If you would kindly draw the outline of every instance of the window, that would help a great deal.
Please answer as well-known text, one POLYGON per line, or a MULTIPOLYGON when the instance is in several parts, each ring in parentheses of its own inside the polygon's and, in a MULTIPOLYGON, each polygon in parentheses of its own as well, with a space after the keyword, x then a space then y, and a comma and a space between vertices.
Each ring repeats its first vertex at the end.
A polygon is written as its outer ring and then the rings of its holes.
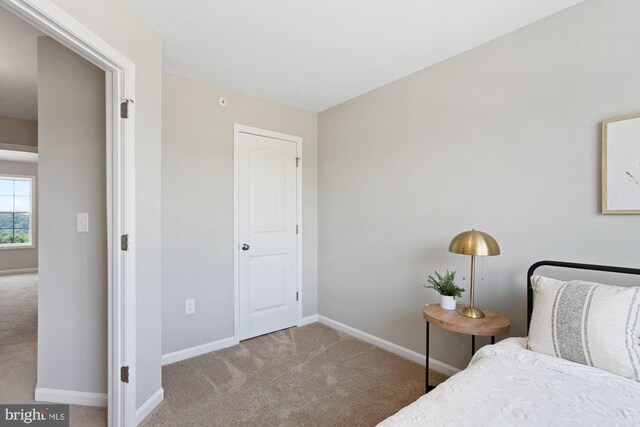
POLYGON ((33 217, 32 213, 33 199, 33 178, 29 177, 12 177, 0 176, 0 248, 28 246, 33 246, 33 217))

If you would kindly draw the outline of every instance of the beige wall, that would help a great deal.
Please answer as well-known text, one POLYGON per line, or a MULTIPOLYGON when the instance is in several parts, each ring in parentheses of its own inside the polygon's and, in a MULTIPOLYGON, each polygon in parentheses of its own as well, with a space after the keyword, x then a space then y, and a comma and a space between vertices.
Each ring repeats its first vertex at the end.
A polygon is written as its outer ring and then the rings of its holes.
POLYGON ((38 145, 37 121, 12 118, 0 116, 0 144, 25 145, 35 147, 38 145))
MULTIPOLYGON (((437 294, 422 287, 428 274, 450 268, 468 277, 468 258, 447 253, 448 243, 456 233, 474 227, 491 233, 502 246, 502 255, 484 260, 485 281, 478 281, 476 303, 504 312, 514 321, 513 335, 525 335, 525 276, 528 266, 541 258, 630 266, 638 266, 639 216, 605 216, 600 214, 600 123, 603 119, 640 112, 640 2, 591 0, 319 114, 319 314, 424 354, 424 324, 421 313, 423 303, 437 303, 437 294)), ((454 335, 436 329, 432 336, 432 357, 462 368, 468 359, 469 339, 464 337, 465 350, 454 335)))
POLYGON ((40 209, 39 224, 38 337, 38 380, 37 387, 82 392, 107 393, 107 269, 105 75, 103 71, 50 38, 38 38, 38 108, 40 141, 39 148, 39 165, 40 181, 38 199, 40 209), (76 232, 76 215, 79 211, 89 213, 89 233, 76 232))
POLYGON ((233 132, 236 123, 303 137, 303 225, 305 234, 303 239, 303 311, 305 316, 317 314, 317 200, 316 196, 317 174, 317 114, 260 100, 235 92, 174 75, 163 73, 162 156, 162 299, 163 354, 234 336, 233 307, 233 132), (184 310, 186 298, 196 298, 196 314, 186 316, 184 310), (229 105, 222 108, 218 102, 220 97, 227 97, 229 105))
MULTIPOLYGON (((33 231, 34 240, 36 247, 29 248, 3 249, 0 250, 0 273, 4 271, 12 270, 33 269, 38 267, 38 259, 37 246, 38 242, 37 211, 37 202, 34 198, 34 209, 36 222, 33 231)), ((31 176, 36 177, 34 184, 36 198, 38 193, 37 189, 38 185, 38 163, 32 163, 0 160, 0 175, 31 176)))
POLYGON ((161 38, 143 19, 135 13, 126 0, 92 0, 89 8, 85 0, 51 0, 58 6, 129 58, 136 66, 136 97, 135 101, 136 129, 136 283, 137 342, 136 357, 136 385, 137 407, 143 405, 161 386, 160 341, 161 337, 160 300, 160 167, 161 145, 160 131, 161 103, 161 38))

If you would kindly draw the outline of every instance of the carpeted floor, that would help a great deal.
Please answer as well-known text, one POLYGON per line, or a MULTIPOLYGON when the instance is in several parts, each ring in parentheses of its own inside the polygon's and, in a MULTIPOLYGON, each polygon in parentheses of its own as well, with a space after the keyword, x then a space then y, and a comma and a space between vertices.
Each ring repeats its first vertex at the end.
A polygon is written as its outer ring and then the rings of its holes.
MULTIPOLYGON (((23 275, 0 276, 0 403, 34 403, 34 392, 36 384, 37 360, 37 274, 25 274, 23 275)), ((106 408, 99 408, 70 405, 70 426, 80 426, 84 427, 103 426, 107 425, 107 413, 106 408)))
MULTIPOLYGON (((145 426, 373 426, 424 394, 424 367, 317 323, 305 327, 288 329, 242 342, 240 345, 163 367, 163 382, 166 398, 144 422, 145 426)), ((429 378, 433 385, 447 379, 443 375, 432 371, 429 378)))
MULTIPOLYGON (((163 385, 166 398, 142 424, 147 427, 168 426, 319 426, 373 426, 422 395, 424 391, 424 367, 317 323, 305 327, 289 329, 244 341, 240 345, 163 367, 163 385)), ((32 403, 36 382, 37 320, 37 275, 0 276, 0 403, 32 403)), ((71 405, 71 426, 106 426, 106 409, 71 405)), ((429 381, 435 385, 447 378, 432 370, 429 381)))

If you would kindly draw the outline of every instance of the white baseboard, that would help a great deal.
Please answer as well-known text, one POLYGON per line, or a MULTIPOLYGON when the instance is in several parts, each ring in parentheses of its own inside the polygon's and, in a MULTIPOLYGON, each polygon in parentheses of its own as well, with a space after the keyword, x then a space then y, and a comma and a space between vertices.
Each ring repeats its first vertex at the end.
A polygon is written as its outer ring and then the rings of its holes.
POLYGON ((302 318, 301 322, 298 325, 299 327, 307 325, 318 322, 318 316, 317 314, 315 315, 309 316, 302 318))
POLYGON ((211 352, 214 351, 230 347, 240 343, 235 337, 230 337, 225 339, 220 340, 177 351, 162 355, 161 360, 163 366, 174 363, 211 352))
POLYGON ((0 270, 0 276, 11 275, 23 274, 36 273, 38 272, 38 268, 27 268, 25 269, 4 270, 0 270))
POLYGON ((108 403, 108 395, 104 393, 82 392, 56 389, 42 388, 35 387, 35 402, 44 402, 68 404, 86 406, 107 407, 108 403))
MULTIPOLYGON (((426 360, 424 355, 414 351, 382 339, 352 327, 341 323, 320 315, 318 321, 327 326, 352 336, 414 362, 424 365, 426 360)), ((459 369, 429 357, 430 368, 445 375, 450 376, 460 371, 459 369)))
POLYGON ((136 410, 136 425, 140 424, 164 399, 164 391, 162 387, 154 393, 147 401, 136 410))
MULTIPOLYGON (((182 350, 177 351, 162 355, 161 362, 163 366, 185 360, 211 352, 230 347, 239 344, 239 340, 234 337, 230 337, 225 339, 220 340, 182 350)), ((298 326, 304 326, 309 324, 318 322, 318 315, 311 315, 313 316, 304 317, 298 326)))

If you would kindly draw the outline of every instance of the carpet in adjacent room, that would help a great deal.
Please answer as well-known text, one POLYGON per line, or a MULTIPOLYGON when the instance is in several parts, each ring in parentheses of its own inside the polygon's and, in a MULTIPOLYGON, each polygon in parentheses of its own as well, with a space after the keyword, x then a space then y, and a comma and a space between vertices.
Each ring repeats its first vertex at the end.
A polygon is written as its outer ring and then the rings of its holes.
MULTIPOLYGON (((38 278, 37 274, 21 274, 0 276, 0 403, 7 404, 33 403, 37 376, 37 352, 38 278)), ((107 425, 107 408, 70 405, 70 427, 95 427, 107 425)))

